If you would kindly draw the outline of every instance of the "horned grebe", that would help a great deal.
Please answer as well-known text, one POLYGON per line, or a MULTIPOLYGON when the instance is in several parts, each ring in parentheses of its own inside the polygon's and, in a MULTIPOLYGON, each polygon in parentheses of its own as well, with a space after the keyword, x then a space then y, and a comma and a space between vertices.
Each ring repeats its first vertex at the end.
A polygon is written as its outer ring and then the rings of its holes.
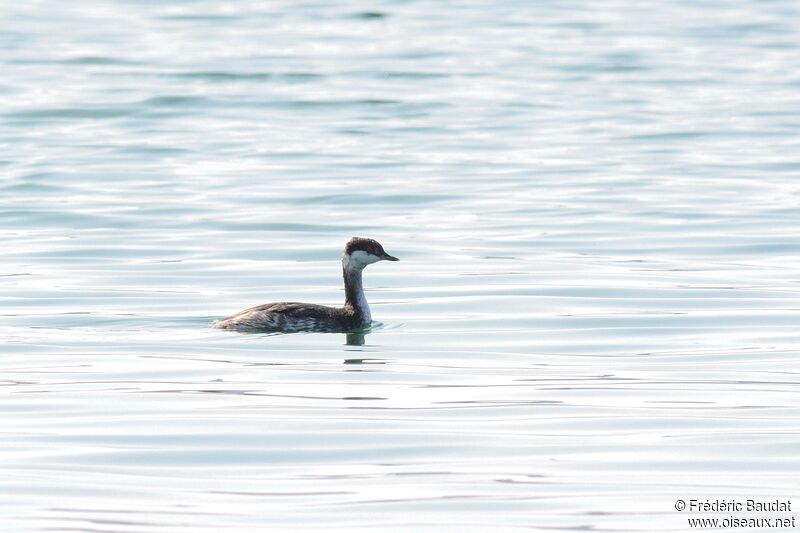
POLYGON ((309 331, 332 332, 347 332, 369 325, 372 319, 369 307, 363 291, 362 280, 362 271, 368 265, 382 260, 397 261, 399 260, 385 252, 381 244, 374 240, 367 238, 353 237, 346 244, 342 260, 345 294, 345 302, 343 308, 335 308, 321 305, 290 302, 270 303, 250 308, 213 323, 211 327, 215 328, 242 331, 265 331, 288 332, 309 331))

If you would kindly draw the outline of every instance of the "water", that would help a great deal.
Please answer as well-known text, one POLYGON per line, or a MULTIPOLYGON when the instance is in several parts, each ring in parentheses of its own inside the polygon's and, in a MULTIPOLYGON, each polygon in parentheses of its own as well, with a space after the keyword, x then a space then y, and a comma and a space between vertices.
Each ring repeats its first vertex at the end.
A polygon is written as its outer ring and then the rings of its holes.
POLYGON ((0 530, 130 532, 308 530, 687 530, 686 514, 673 510, 678 498, 799 498, 800 398, 798 313, 800 232, 800 102, 798 6, 789 0, 710 2, 438 2, 316 3, 95 1, 58 2, 3 3, 0 151, 1 303, 0 530), (260 302, 289 300, 336 304, 343 299, 338 262, 341 248, 351 235, 373 236, 402 261, 370 266, 364 275, 374 318, 383 324, 361 339, 332 334, 246 335, 208 329, 210 321, 260 302))

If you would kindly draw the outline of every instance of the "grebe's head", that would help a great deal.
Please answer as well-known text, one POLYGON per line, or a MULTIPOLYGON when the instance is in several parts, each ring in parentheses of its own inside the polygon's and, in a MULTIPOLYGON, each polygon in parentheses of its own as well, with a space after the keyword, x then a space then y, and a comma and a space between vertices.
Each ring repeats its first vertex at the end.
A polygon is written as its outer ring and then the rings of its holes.
POLYGON ((360 270, 370 264, 383 260, 394 261, 400 260, 386 253, 381 244, 374 240, 369 238, 353 237, 346 244, 342 261, 345 269, 356 269, 360 270))

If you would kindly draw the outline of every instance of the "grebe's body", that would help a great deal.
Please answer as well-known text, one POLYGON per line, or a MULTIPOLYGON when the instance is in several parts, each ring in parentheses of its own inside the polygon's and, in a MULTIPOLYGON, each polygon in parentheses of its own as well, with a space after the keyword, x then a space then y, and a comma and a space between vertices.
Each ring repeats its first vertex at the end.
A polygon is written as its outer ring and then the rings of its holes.
POLYGON ((308 331, 331 332, 346 332, 355 330, 369 325, 372 319, 369 307, 363 291, 362 276, 363 269, 368 265, 382 260, 397 261, 398 259, 386 253, 378 242, 372 239, 353 237, 346 245, 342 261, 345 292, 345 302, 343 307, 338 308, 306 303, 285 302, 265 304, 242 311, 212 324, 214 328, 244 331, 268 331, 291 332, 308 331))

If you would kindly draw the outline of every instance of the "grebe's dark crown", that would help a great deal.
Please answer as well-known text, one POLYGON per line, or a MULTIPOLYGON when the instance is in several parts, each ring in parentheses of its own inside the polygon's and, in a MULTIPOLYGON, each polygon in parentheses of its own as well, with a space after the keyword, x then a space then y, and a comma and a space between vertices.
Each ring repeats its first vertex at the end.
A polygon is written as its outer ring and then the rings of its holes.
POLYGON ((385 252, 381 244, 377 241, 370 238, 356 237, 352 237, 347 243, 344 250, 344 255, 350 255, 355 252, 360 250, 370 255, 373 255, 385 260, 398 261, 398 258, 392 256, 385 252))

